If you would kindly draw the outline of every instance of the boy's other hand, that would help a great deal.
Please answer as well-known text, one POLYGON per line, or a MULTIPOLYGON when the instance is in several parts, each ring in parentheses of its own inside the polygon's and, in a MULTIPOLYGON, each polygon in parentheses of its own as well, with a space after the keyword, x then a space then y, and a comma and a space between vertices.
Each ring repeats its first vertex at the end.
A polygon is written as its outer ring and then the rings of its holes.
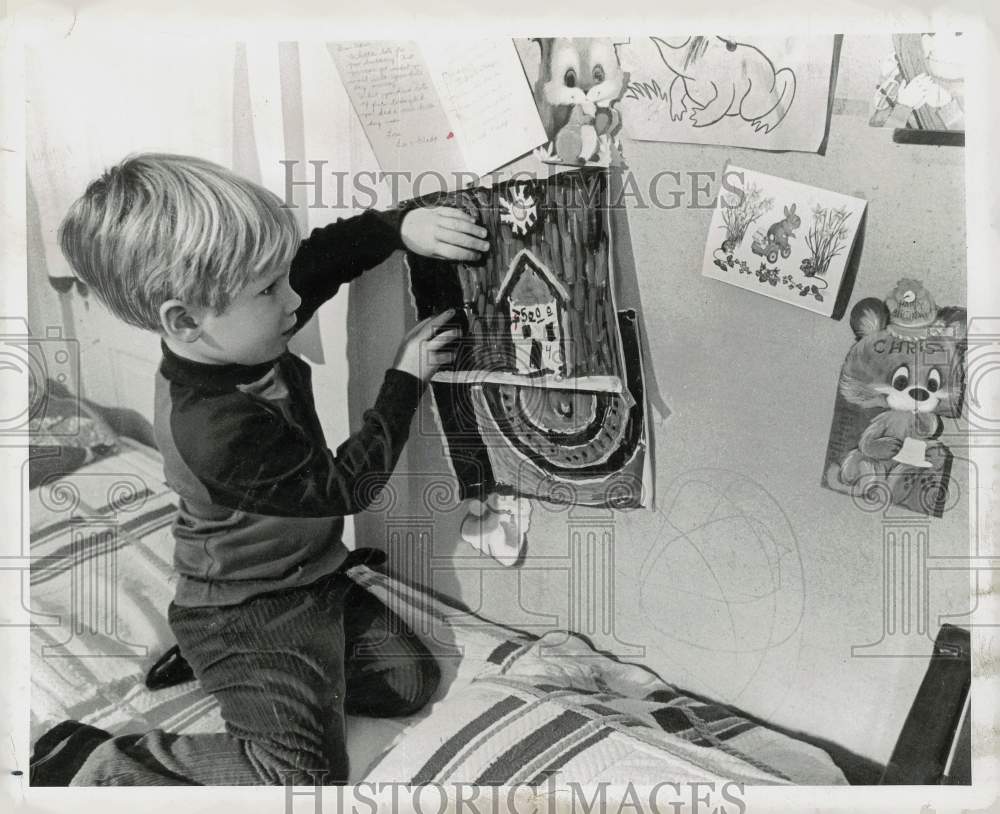
POLYGON ((439 314, 421 321, 407 333, 402 342, 393 365, 394 368, 411 374, 426 383, 442 367, 454 361, 455 351, 447 347, 460 337, 460 332, 454 328, 442 330, 444 325, 454 316, 454 309, 450 309, 439 314))
POLYGON ((413 209, 405 215, 401 227, 401 237, 407 249, 423 256, 454 261, 477 261, 482 253, 489 250, 489 244, 485 239, 488 230, 476 223, 474 218, 465 211, 451 207, 428 207, 413 209))

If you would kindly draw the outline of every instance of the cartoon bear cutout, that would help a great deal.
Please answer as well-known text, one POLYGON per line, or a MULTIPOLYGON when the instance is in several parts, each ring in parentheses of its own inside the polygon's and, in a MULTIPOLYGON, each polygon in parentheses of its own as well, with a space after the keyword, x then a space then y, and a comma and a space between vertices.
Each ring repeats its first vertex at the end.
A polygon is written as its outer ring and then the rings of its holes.
POLYGON ((948 503, 952 455, 940 438, 944 417, 958 417, 964 392, 964 346, 966 330, 966 310, 958 307, 939 308, 919 280, 901 279, 884 301, 867 297, 856 304, 849 319, 857 341, 848 353, 841 372, 823 485, 849 493, 867 505, 897 504, 918 512, 940 516, 948 503))

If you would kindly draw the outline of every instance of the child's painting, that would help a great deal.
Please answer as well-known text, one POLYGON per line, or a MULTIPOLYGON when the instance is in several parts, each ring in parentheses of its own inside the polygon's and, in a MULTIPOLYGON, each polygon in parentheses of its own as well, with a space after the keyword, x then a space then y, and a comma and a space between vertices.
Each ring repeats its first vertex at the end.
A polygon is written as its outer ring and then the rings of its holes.
POLYGON ((894 505, 937 517, 957 501, 949 498, 952 453, 940 439, 943 417, 959 417, 965 382, 963 353, 966 330, 966 310, 959 307, 938 307, 920 281, 902 278, 884 300, 869 297, 855 304, 850 320, 856 341, 847 354, 840 376, 822 483, 829 488, 852 495, 861 505, 875 510, 894 505))
POLYGON ((827 316, 835 316, 842 285, 849 286, 853 281, 844 281, 866 204, 865 200, 735 166, 728 166, 723 175, 724 181, 710 225, 703 266, 703 274, 827 316))
POLYGON ((544 181, 517 182, 462 192, 424 203, 446 203, 464 208, 488 229, 491 251, 476 265, 447 262, 407 255, 418 319, 453 307, 463 334, 453 369, 438 372, 432 380, 435 405, 463 497, 483 498, 492 493, 541 498, 552 502, 621 507, 639 507, 650 492, 643 484, 647 439, 646 414, 636 314, 616 309, 606 213, 607 177, 600 169, 564 172, 544 181))
POLYGON ((526 75, 532 88, 536 106, 548 141, 534 153, 535 157, 547 165, 592 166, 607 167, 623 163, 620 138, 621 122, 618 103, 626 88, 628 78, 623 71, 612 39, 589 37, 551 37, 515 40, 516 46, 526 75))
POLYGON ((881 73, 872 102, 870 125, 908 131, 897 140, 964 144, 964 93, 967 45, 960 32, 894 34, 881 68, 881 73))
POLYGON ((735 146, 771 150, 819 151, 826 132, 836 40, 834 36, 780 37, 738 37, 715 35, 633 37, 618 47, 619 58, 629 78, 620 106, 625 131, 632 139, 735 146))

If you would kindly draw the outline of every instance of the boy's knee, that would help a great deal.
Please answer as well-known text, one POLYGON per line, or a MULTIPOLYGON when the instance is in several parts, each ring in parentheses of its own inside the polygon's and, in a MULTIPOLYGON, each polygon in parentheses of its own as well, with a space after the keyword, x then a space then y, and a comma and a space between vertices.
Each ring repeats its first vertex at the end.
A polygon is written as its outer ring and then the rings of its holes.
POLYGON ((441 676, 438 664, 428 652, 417 657, 395 660, 389 665, 384 664, 377 671, 368 673, 348 689, 345 701, 345 710, 348 714, 379 718, 405 717, 419 712, 435 694, 439 685, 441 676))
POLYGON ((123 741, 129 740, 134 741, 140 737, 136 735, 129 738, 121 738, 105 741, 92 749, 81 765, 79 769, 66 784, 72 786, 87 786, 130 785, 126 782, 118 782, 123 768, 131 765, 131 761, 121 748, 123 741))

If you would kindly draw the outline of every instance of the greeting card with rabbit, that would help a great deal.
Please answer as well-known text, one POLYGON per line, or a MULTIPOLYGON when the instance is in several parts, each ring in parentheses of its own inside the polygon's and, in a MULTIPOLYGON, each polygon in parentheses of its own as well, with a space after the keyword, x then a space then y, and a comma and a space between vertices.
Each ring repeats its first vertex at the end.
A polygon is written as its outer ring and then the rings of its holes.
POLYGON ((827 316, 833 316, 866 205, 865 200, 731 165, 721 175, 722 183, 709 229, 703 264, 703 274, 827 316))

